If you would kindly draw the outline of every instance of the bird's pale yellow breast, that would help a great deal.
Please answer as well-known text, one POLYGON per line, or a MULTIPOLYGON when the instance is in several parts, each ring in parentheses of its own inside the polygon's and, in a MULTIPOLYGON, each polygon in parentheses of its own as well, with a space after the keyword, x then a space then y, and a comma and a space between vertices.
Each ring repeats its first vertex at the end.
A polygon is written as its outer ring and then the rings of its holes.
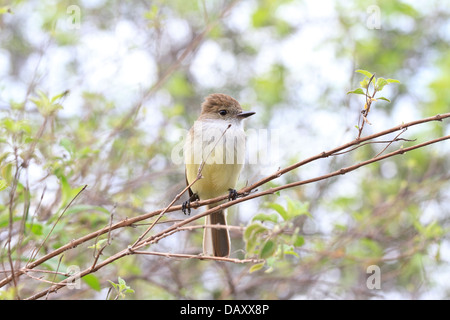
POLYGON ((197 181, 191 188, 193 192, 198 194, 201 200, 215 197, 226 194, 230 188, 234 190, 245 158, 245 134, 240 122, 232 122, 230 127, 228 122, 216 120, 214 121, 197 121, 191 130, 186 142, 184 152, 185 152, 186 172, 187 181, 190 183, 197 177, 199 167, 203 161, 204 165, 201 173, 203 178, 197 181))

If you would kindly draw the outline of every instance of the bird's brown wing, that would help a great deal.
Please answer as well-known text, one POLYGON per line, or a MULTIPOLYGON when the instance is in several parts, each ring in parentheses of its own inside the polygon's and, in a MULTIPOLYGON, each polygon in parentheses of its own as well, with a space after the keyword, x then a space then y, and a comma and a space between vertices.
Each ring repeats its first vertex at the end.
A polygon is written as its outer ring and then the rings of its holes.
MULTIPOLYGON (((188 188, 189 196, 189 198, 192 198, 194 194, 193 193, 191 189, 192 188, 188 188)), ((186 184, 188 187, 189 183, 187 177, 186 170, 185 168, 185 174, 186 184)))

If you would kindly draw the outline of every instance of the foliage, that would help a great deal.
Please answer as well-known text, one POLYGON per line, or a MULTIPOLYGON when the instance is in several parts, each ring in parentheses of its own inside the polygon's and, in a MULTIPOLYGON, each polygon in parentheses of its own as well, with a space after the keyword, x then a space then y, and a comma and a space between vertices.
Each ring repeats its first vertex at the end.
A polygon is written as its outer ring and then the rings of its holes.
POLYGON ((114 299, 115 300, 119 299, 120 298, 125 298, 127 293, 134 293, 134 290, 131 289, 122 278, 118 277, 118 283, 115 283, 109 280, 108 280, 114 289, 116 295, 114 299))

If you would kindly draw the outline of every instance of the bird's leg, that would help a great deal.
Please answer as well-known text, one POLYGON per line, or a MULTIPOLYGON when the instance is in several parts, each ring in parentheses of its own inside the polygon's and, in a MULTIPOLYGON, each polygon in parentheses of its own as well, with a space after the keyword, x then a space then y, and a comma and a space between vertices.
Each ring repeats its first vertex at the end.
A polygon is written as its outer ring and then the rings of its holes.
POLYGON ((191 205, 190 207, 191 202, 195 201, 200 200, 197 193, 195 193, 191 195, 191 196, 187 201, 183 202, 182 207, 182 211, 186 216, 186 209, 188 213, 190 216, 191 210, 191 205))
POLYGON ((235 200, 238 196, 239 195, 237 191, 235 189, 231 189, 230 187, 229 192, 228 198, 229 202, 231 200, 235 200))

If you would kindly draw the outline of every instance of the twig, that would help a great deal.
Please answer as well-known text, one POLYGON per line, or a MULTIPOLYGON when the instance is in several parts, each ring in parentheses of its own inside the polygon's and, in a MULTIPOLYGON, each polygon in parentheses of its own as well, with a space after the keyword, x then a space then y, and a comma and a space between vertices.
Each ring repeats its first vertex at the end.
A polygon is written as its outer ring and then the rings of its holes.
POLYGON ((211 260, 229 262, 241 264, 248 263, 259 263, 265 261, 261 259, 239 259, 223 257, 210 256, 196 255, 185 254, 169 253, 162 252, 146 251, 135 251, 132 253, 142 255, 151 255, 162 256, 170 258, 196 259, 203 260, 211 260))
POLYGON ((403 141, 409 142, 413 142, 417 140, 418 139, 411 139, 399 138, 395 138, 391 140, 370 141, 360 144, 353 148, 349 149, 345 151, 335 153, 330 156, 334 156, 341 155, 347 153, 348 153, 357 149, 363 146, 367 145, 380 143, 381 144, 387 143, 388 145, 387 147, 383 149, 380 153, 382 153, 388 146, 394 142, 403 141))
POLYGON ((408 128, 404 128, 394 139, 385 146, 385 148, 384 148, 378 153, 373 157, 376 158, 386 150, 394 141, 399 141, 397 140, 400 135, 404 133, 407 129, 408 128))
POLYGON ((372 124, 368 121, 367 117, 370 111, 371 104, 375 95, 377 91, 374 84, 374 91, 371 97, 369 95, 369 88, 370 84, 376 75, 374 73, 369 80, 366 88, 366 92, 365 96, 366 98, 366 102, 363 110, 362 110, 360 115, 362 115, 363 119, 361 126, 359 129, 358 135, 357 139, 360 139, 362 132, 365 123, 372 124))
MULTIPOLYGON (((55 282, 55 281, 57 274, 58 271, 62 260, 64 256, 65 255, 61 255, 61 256, 58 260, 58 264, 56 269, 56 273, 53 274, 53 281, 51 282, 55 282)), ((47 292, 46 299, 47 299, 50 292, 47 292)))

